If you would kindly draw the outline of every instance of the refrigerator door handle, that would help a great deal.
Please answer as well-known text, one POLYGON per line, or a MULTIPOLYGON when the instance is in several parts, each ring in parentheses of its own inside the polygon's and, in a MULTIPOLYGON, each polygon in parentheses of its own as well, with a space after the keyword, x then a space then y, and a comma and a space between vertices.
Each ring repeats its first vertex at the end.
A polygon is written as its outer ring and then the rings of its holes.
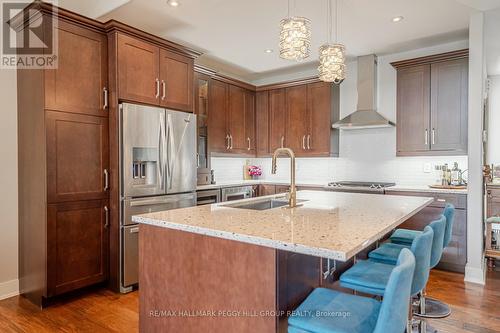
POLYGON ((158 175, 159 179, 160 189, 164 190, 164 146, 165 142, 164 131, 164 125, 163 127, 164 120, 162 114, 160 114, 159 128, 158 149, 158 175))

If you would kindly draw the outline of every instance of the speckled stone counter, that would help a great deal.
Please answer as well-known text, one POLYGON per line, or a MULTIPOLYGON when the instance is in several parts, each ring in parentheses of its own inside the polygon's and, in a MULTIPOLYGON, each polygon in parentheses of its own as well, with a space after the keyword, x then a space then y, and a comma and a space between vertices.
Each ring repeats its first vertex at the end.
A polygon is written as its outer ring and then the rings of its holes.
MULTIPOLYGON (((301 202, 302 206, 291 209, 284 207, 260 211, 228 207, 236 202, 215 204, 140 215, 132 217, 135 222, 258 245, 278 249, 321 257, 346 261, 431 203, 433 198, 335 192, 313 191, 298 191, 298 199, 307 201, 301 202)), ((282 197, 283 194, 240 201, 261 201, 271 197, 282 197)))

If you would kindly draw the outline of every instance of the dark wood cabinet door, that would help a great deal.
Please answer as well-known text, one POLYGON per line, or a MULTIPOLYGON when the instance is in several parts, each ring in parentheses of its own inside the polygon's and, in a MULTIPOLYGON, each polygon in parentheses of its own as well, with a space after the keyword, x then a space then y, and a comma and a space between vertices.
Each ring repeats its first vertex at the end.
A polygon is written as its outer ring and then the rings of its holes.
POLYGON ((260 184, 258 188, 258 196, 263 196, 272 195, 276 194, 276 186, 271 184, 260 184))
POLYGON ((307 85, 308 93, 308 122, 309 126, 308 131, 308 137, 306 138, 307 154, 313 156, 330 156, 331 147, 332 123, 331 114, 332 116, 332 86, 330 83, 321 82, 317 83, 307 85))
POLYGON ((458 59, 460 60, 449 61, 431 64, 431 150, 444 151, 455 151, 458 153, 467 153, 468 95, 468 59, 458 59))
POLYGON ((422 65, 398 70, 397 77, 397 155, 403 156, 428 151, 430 148, 430 102, 430 65, 422 65))
POLYGON ((104 91, 107 87, 107 39, 106 35, 68 23, 60 20, 57 28, 58 40, 58 69, 45 70, 45 109, 102 116, 109 116, 105 108, 104 91))
POLYGON ((278 148, 286 146, 285 137, 286 111, 285 89, 277 89, 269 91, 269 136, 269 143, 270 153, 272 153, 278 148))
POLYGON ((209 84, 209 105, 208 130, 208 143, 210 152, 223 153, 227 153, 228 151, 227 111, 228 113, 228 84, 215 80, 211 80, 209 84))
POLYGON ((108 123, 108 118, 51 111, 47 111, 45 118, 46 122, 47 190, 48 203, 68 201, 103 199, 108 197, 106 186, 105 170, 109 170, 108 123))
POLYGON ((245 127, 246 149, 246 154, 256 155, 256 134, 255 136, 256 129, 255 100, 255 93, 246 89, 245 94, 245 127))
POLYGON ((230 148, 229 152, 238 153, 246 152, 247 142, 245 132, 245 89, 233 85, 229 85, 229 97, 228 101, 229 105, 228 110, 228 129, 230 137, 230 148))
POLYGON ((49 204, 47 210, 47 297, 53 296, 90 285, 107 280, 108 271, 108 238, 107 221, 109 221, 109 212, 107 199, 90 201, 73 202, 57 204, 49 204))
POLYGON ((160 52, 160 79, 161 83, 160 102, 161 106, 168 108, 189 112, 193 112, 193 86, 194 64, 194 60, 190 58, 183 56, 161 49, 160 52))
POLYGON ((256 93, 256 142, 257 156, 267 156, 270 154, 269 143, 269 91, 261 91, 256 93))
POLYGON ((297 156, 303 156, 307 154, 307 136, 309 132, 307 109, 307 85, 300 85, 294 87, 286 88, 286 112, 287 116, 286 127, 286 146, 290 148, 295 152, 297 156))
POLYGON ((148 104, 159 105, 161 92, 159 73, 159 56, 160 50, 158 47, 148 43, 119 33, 117 40, 118 66, 118 95, 120 99, 128 101, 145 103, 148 104))

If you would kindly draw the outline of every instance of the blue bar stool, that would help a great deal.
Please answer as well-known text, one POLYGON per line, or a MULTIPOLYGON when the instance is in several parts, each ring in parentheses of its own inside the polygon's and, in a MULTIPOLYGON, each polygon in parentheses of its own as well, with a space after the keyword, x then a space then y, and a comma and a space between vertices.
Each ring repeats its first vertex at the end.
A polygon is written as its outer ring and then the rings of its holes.
MULTIPOLYGON (((421 305, 418 312, 415 315, 426 318, 443 318, 448 316, 452 313, 450 307, 446 304, 436 299, 426 297, 425 290, 423 292, 421 305)), ((443 214, 446 218, 446 225, 443 243, 443 251, 449 244, 452 237, 452 231, 454 222, 455 208, 452 204, 446 204, 443 214)), ((390 238, 390 242, 394 243, 407 245, 412 243, 413 238, 421 232, 419 231, 403 229, 397 229, 390 238)), ((436 266, 431 265, 431 269, 436 266)))
MULTIPOLYGON (((439 262, 441 258, 443 250, 443 246, 446 224, 446 219, 444 215, 441 215, 441 218, 435 221, 431 222, 429 226, 433 229, 434 235, 432 244, 430 264, 430 268, 435 267, 439 262)), ((369 258, 375 261, 392 264, 395 265, 400 251, 404 248, 408 248, 408 245, 404 245, 391 243, 385 243, 375 250, 369 253, 369 258)), ((428 307, 425 296, 425 288, 419 293, 418 306, 418 312, 414 313, 415 315, 420 316, 420 314, 426 312, 426 307, 428 307)))
MULTIPOLYGON (((370 260, 360 261, 340 276, 340 283, 342 287, 349 288, 361 292, 376 295, 383 296, 387 285, 390 274, 394 267, 393 265, 376 261, 369 259, 370 260)), ((426 226, 423 232, 416 236, 411 246, 411 251, 414 255, 416 260, 415 270, 411 290, 411 296, 416 296, 422 291, 427 283, 429 275, 431 251, 434 233, 430 226, 426 226)), ((407 331, 413 332, 415 322, 412 316, 413 311, 409 311, 409 317, 407 331)), ((421 333, 427 331, 426 323, 423 320, 418 327, 421 333)), ((407 300, 411 305, 411 297, 407 300)))
POLYGON ((323 288, 316 288, 294 312, 288 319, 288 333, 365 333, 369 332, 378 333, 403 333, 406 327, 407 315, 409 308, 408 298, 409 300, 415 265, 415 257, 407 248, 400 252, 396 265, 390 273, 382 302, 369 298, 342 293, 337 291, 323 288))

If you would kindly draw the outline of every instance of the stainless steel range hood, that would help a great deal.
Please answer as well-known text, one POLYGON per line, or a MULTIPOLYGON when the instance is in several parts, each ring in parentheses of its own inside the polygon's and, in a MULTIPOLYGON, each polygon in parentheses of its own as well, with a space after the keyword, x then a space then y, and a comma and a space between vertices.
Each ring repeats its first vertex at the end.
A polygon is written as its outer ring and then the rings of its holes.
POLYGON ((332 125, 333 128, 348 129, 358 129, 377 128, 392 127, 396 124, 387 119, 376 111, 377 101, 377 59, 375 55, 364 56, 358 57, 358 80, 357 84, 358 100, 357 110, 353 113, 345 117, 332 125))

